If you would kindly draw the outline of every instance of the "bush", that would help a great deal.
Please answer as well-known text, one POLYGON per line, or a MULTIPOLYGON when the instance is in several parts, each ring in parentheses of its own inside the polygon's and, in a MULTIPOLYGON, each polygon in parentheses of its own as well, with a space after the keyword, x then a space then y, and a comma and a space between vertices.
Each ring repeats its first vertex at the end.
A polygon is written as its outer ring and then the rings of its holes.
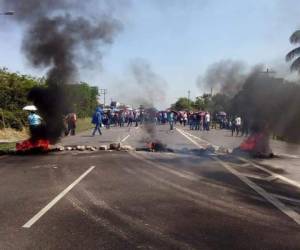
POLYGON ((5 110, 6 111, 1 112, 0 110, 0 128, 3 129, 5 125, 6 129, 8 127, 18 130, 22 130, 26 122, 26 114, 23 112, 22 111, 18 112, 13 112, 5 110))

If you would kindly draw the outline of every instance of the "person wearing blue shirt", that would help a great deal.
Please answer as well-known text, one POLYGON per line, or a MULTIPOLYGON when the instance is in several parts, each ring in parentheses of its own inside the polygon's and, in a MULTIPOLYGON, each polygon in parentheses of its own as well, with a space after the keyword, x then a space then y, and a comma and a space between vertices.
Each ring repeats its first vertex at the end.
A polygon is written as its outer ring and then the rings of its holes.
POLYGON ((28 122, 30 127, 35 126, 33 127, 41 125, 41 121, 42 119, 39 115, 32 111, 31 111, 28 117, 28 122))
POLYGON ((167 119, 169 123, 170 127, 170 130, 173 130, 174 128, 174 113, 171 111, 167 113, 167 119))
POLYGON ((28 116, 29 130, 30 128, 31 138, 34 140, 39 137, 41 125, 42 118, 37 114, 33 111, 32 110, 28 116))
POLYGON ((98 131, 101 136, 102 134, 101 130, 100 128, 102 123, 103 115, 103 110, 99 107, 98 106, 94 114, 93 115, 92 119, 92 123, 96 125, 95 126, 94 130, 92 134, 94 136, 97 131, 98 131))

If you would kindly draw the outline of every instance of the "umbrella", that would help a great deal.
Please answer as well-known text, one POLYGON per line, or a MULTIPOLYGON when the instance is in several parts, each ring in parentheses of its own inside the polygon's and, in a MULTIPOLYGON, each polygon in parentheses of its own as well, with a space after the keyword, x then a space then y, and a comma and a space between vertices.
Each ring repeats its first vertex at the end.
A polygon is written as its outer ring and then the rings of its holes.
POLYGON ((221 110, 218 114, 221 116, 226 116, 226 113, 222 111, 221 110))
POLYGON ((28 105, 24 107, 23 106, 23 110, 30 111, 37 111, 37 110, 36 106, 32 105, 28 105))

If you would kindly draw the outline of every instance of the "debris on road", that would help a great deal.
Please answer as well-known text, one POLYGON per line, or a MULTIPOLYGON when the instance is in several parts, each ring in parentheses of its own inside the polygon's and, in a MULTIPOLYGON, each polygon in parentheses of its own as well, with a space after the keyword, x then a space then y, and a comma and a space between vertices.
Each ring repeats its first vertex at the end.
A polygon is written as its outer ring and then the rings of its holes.
POLYGON ((108 146, 106 145, 100 145, 99 148, 99 150, 108 150, 108 146))
POLYGON ((121 145, 120 150, 123 151, 131 151, 135 150, 132 146, 128 145, 121 145))
POLYGON ((109 147, 110 150, 120 150, 121 145, 119 144, 121 143, 111 143, 109 147))

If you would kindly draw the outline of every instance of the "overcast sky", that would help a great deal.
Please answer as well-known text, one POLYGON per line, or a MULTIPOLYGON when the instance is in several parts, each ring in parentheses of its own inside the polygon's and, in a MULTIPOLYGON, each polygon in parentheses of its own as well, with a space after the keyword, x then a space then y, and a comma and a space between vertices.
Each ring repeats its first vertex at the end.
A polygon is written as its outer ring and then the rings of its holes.
MULTIPOLYGON (((197 87, 196 82, 210 64, 224 59, 228 59, 244 61, 249 66, 260 63, 274 69, 280 74, 284 74, 288 67, 284 60, 285 55, 292 47, 289 43, 289 37, 294 30, 300 27, 300 4, 298 0, 184 0, 132 0, 130 5, 117 14, 123 25, 123 30, 116 38, 113 44, 106 51, 101 65, 96 66, 94 70, 81 70, 81 79, 101 88, 107 88, 109 92, 109 98, 131 102, 126 96, 132 96, 136 87, 130 68, 133 62, 141 60, 149 65, 151 69, 162 81, 165 98, 158 106, 162 108, 169 105, 181 96, 187 96, 187 92, 191 89, 191 98, 201 94, 203 89, 197 87)), ((21 43, 23 29, 11 21, 15 16, 0 16, 0 66, 6 67, 12 71, 18 71, 25 74, 33 74, 41 77, 45 72, 33 69, 28 63, 21 52, 21 43)))

